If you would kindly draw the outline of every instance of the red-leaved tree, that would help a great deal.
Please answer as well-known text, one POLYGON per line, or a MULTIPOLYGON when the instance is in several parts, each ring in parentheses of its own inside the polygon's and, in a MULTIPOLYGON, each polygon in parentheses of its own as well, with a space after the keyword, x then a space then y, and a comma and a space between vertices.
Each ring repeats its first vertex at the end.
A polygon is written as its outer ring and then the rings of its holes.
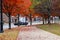
POLYGON ((8 14, 9 18, 9 29, 11 29, 11 16, 14 16, 18 14, 19 16, 19 14, 23 14, 27 12, 27 11, 24 10, 28 9, 31 5, 31 1, 29 0, 3 0, 2 4, 3 8, 3 13, 8 14))
POLYGON ((2 5, 3 9, 3 13, 8 14, 9 20, 9 29, 11 29, 11 15, 16 3, 16 0, 3 0, 2 5))

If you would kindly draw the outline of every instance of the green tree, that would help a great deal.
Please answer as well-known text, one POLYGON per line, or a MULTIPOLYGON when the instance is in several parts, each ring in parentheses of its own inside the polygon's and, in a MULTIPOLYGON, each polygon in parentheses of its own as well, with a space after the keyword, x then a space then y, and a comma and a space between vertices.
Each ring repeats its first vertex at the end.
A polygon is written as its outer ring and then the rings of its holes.
MULTIPOLYGON (((52 10, 51 1, 52 0, 41 0, 41 3, 37 5, 35 7, 34 6, 35 12, 39 13, 43 13, 43 21, 44 19, 45 14, 49 15, 48 16, 48 24, 50 24, 50 15, 52 10)), ((44 25, 44 22, 43 23, 44 25)))

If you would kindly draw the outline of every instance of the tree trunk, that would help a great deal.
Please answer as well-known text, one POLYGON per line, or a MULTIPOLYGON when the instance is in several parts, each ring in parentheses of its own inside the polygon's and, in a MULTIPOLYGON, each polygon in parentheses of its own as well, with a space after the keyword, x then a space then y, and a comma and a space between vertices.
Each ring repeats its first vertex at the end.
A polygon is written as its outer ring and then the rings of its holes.
POLYGON ((17 19, 15 19, 15 24, 17 21, 17 19))
POLYGON ((44 23, 44 17, 43 19, 43 25, 44 23))
POLYGON ((30 13, 30 25, 32 25, 32 16, 31 18, 32 15, 30 13))
POLYGON ((59 15, 59 19, 60 21, 60 17, 59 15))
POLYGON ((44 23, 44 13, 43 15, 43 25, 44 23))
POLYGON ((18 13, 18 28, 20 26, 19 23, 19 19, 20 15, 18 13))
POLYGON ((48 24, 50 24, 50 15, 48 13, 48 24))
POLYGON ((11 29, 11 14, 9 12, 9 29, 11 29))

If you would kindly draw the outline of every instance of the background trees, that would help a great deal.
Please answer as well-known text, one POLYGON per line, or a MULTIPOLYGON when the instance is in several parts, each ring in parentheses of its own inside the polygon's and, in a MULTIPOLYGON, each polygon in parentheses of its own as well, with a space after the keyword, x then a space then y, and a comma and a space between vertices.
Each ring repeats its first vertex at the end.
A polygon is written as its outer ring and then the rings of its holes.
MULTIPOLYGON (((10 21, 11 22, 10 18, 11 19, 11 16, 16 16, 18 14, 19 15, 29 16, 29 13, 31 16, 32 14, 34 15, 36 15, 36 13, 39 13, 40 15, 42 15, 43 18, 43 21, 45 19, 45 16, 48 19, 48 23, 50 23, 50 16, 52 15, 52 16, 55 15, 55 16, 59 16, 59 13, 60 13, 60 5, 59 4, 60 4, 60 1, 59 0, 56 0, 54 1, 54 0, 5 0, 5 1, 3 0, 3 4, 2 5, 3 5, 3 11, 5 14, 8 14, 9 17, 9 25, 11 25, 10 21), (34 9, 35 12, 36 12, 35 14, 32 13, 31 11, 29 11, 30 9, 34 9), (52 11, 53 10, 53 11, 52 11), (30 13, 31 13, 31 14, 30 13)), ((11 27, 11 26, 8 26, 11 27)), ((39 16, 39 15, 38 16, 39 16)), ((43 22, 44 23, 44 22, 43 22)))
POLYGON ((34 9, 35 9, 35 12, 44 14, 42 15, 43 19, 43 25, 44 23, 44 17, 49 16, 47 17, 48 19, 48 25, 50 22, 50 15, 52 10, 51 5, 51 0, 42 0, 40 4, 36 5, 34 9))
MULTIPOLYGON (((39 4, 34 7, 35 12, 45 15, 43 17, 45 16, 45 18, 47 14, 48 22, 49 23, 50 23, 49 19, 50 21, 50 16, 60 16, 60 0, 41 0, 39 4)), ((43 23, 44 23, 44 22, 43 21, 43 23)))
POLYGON ((60 16, 60 0, 52 0, 52 9, 53 11, 52 12, 53 16, 60 16))

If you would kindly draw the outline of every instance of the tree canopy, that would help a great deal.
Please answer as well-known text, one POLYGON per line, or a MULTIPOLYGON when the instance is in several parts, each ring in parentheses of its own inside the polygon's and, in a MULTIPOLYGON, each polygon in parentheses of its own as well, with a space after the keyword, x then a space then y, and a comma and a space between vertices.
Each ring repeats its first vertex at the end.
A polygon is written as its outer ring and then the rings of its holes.
POLYGON ((6 13, 10 13, 11 15, 15 15, 19 13, 19 14, 23 14, 23 13, 27 8, 28 10, 31 5, 32 4, 30 0, 3 0, 3 5, 2 3, 3 8, 3 12, 6 13))

